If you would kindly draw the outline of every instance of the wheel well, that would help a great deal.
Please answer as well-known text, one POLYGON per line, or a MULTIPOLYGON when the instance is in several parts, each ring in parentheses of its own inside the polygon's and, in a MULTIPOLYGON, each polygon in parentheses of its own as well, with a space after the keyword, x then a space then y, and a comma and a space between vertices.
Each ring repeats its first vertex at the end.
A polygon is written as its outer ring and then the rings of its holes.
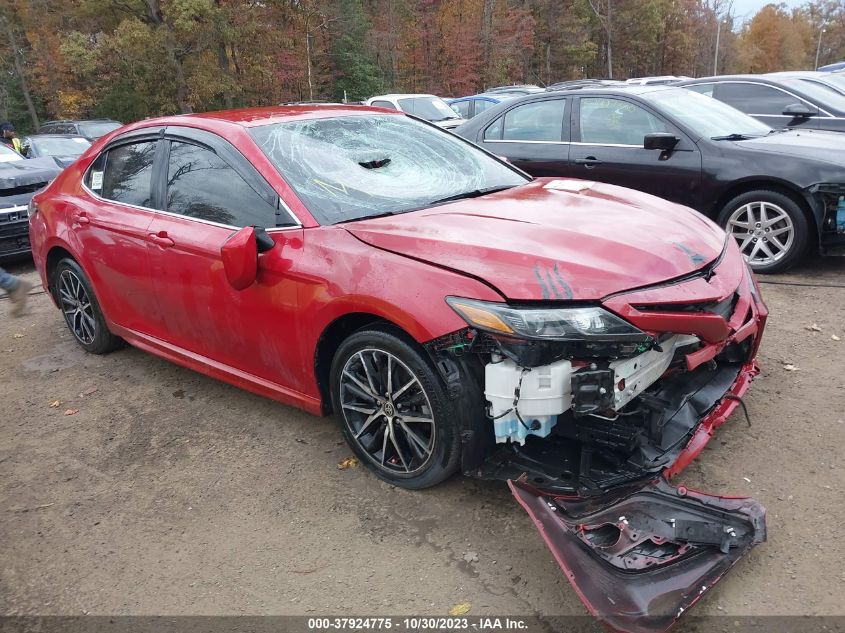
POLYGON ((811 230, 810 235, 814 235, 813 231, 817 232, 818 228, 814 214, 808 203, 798 191, 782 183, 762 180, 748 181, 740 183, 726 191, 716 202, 710 216, 715 222, 722 210, 727 203, 734 198, 747 192, 755 190, 770 190, 785 195, 794 201, 803 211, 808 221, 811 230))
POLYGON ((69 258, 75 260, 70 252, 63 248, 58 246, 54 246, 49 250, 46 260, 46 272, 47 280, 51 293, 53 293, 52 283, 53 275, 58 264, 63 258, 69 258))
POLYGON ((323 413, 328 416, 332 411, 330 388, 330 375, 332 361, 337 350, 343 341, 354 332, 364 327, 376 324, 386 325, 402 330, 393 323, 381 317, 368 313, 350 313, 338 318, 327 326, 321 335, 316 346, 314 362, 315 376, 321 397, 323 413))

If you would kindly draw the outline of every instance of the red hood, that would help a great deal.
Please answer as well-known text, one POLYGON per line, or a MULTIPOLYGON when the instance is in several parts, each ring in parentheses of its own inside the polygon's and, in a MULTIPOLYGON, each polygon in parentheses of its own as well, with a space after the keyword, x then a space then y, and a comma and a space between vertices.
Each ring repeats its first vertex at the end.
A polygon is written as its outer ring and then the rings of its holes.
POLYGON ((691 273, 719 256, 726 240, 724 232, 701 215, 689 209, 644 193, 598 182, 579 194, 545 187, 554 179, 543 178, 518 188, 416 212, 350 223, 346 230, 370 245, 457 271, 485 280, 510 300, 596 300, 613 293, 660 282, 691 273))

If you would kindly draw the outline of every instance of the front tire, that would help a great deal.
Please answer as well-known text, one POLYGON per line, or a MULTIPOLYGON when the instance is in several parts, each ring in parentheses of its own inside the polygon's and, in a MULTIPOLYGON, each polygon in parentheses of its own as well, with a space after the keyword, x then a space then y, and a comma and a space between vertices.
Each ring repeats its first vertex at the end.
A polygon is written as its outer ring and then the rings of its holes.
POLYGON ((384 481, 406 489, 421 489, 436 485, 452 475, 459 466, 461 444, 456 411, 432 365, 413 341, 388 328, 370 328, 354 333, 341 344, 332 362, 330 383, 334 413, 346 439, 356 456, 384 481))
POLYGON ((64 258, 58 264, 54 272, 53 283, 56 301, 62 311, 66 324, 79 345, 87 351, 94 354, 105 354, 123 346, 123 341, 108 330, 105 319, 90 282, 81 267, 73 259, 64 258))
POLYGON ((735 239, 744 257, 754 271, 761 274, 783 272, 799 261, 806 252, 809 238, 809 223, 803 209, 791 198, 779 192, 768 190, 754 190, 737 196, 725 205, 718 217, 718 223, 735 239))

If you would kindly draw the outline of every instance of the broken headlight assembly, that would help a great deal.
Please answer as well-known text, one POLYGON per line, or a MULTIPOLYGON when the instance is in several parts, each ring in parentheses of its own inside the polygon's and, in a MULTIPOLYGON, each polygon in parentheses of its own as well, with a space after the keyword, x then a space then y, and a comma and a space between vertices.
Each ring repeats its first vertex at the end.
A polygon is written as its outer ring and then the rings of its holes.
POLYGON ((446 301, 469 325, 480 330, 509 337, 543 341, 580 342, 596 341, 631 342, 646 344, 652 341, 651 337, 628 322, 600 307, 553 308, 513 307, 505 304, 451 297, 447 297, 446 301))

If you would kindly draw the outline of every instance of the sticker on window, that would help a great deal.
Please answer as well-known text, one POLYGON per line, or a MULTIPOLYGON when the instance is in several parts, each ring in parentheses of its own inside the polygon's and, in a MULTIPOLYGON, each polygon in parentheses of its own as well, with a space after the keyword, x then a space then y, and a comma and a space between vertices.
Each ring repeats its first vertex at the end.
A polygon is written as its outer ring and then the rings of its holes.
POLYGON ((102 189, 103 177, 103 171, 91 171, 91 189, 98 191, 102 189))

